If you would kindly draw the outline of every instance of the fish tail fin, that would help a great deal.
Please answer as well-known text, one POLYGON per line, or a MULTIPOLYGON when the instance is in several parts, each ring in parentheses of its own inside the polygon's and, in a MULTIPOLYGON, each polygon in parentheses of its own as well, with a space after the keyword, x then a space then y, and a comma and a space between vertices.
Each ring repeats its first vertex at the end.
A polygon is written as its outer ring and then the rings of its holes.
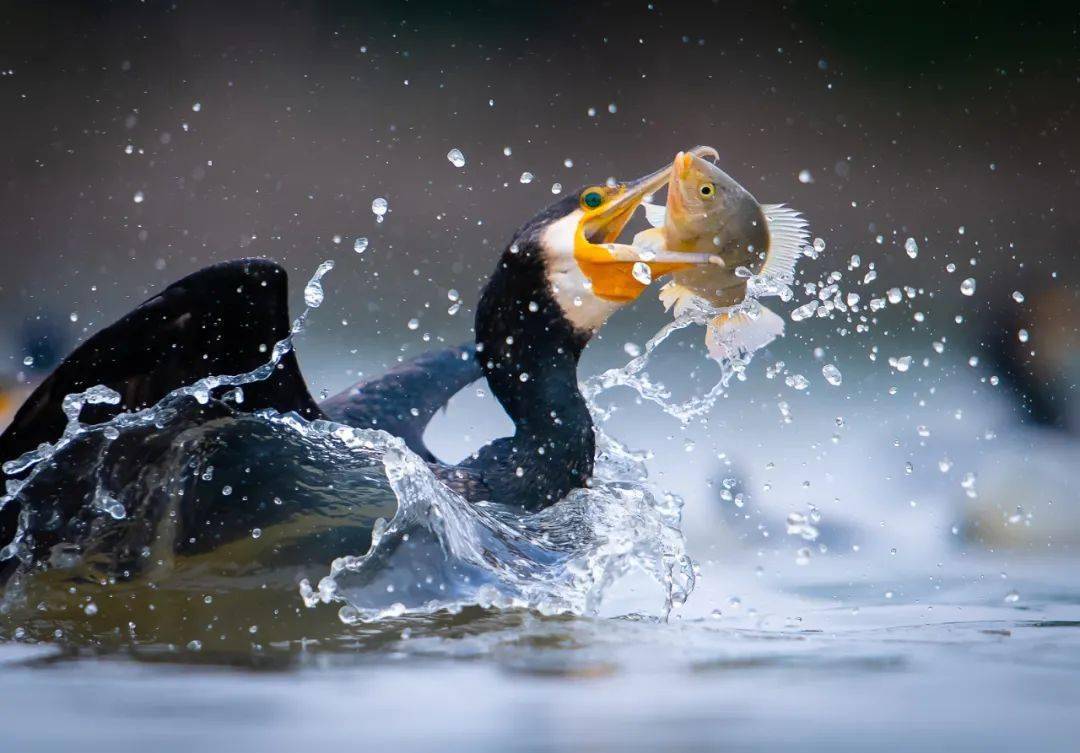
POLYGON ((710 357, 717 361, 730 360, 743 354, 751 354, 784 334, 784 321, 780 316, 766 307, 759 304, 756 317, 745 311, 720 314, 711 321, 706 331, 706 344, 710 357))

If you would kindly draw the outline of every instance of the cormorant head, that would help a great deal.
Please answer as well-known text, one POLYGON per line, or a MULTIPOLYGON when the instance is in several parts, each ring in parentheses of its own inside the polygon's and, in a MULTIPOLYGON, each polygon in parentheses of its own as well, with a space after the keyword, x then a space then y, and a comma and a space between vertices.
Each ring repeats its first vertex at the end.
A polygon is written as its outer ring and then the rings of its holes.
MULTIPOLYGON (((611 180, 572 192, 542 212, 518 231, 504 261, 518 255, 524 259, 539 258, 545 280, 552 297, 576 331, 590 334, 598 329, 614 311, 636 299, 646 287, 648 280, 692 265, 649 262, 648 276, 633 273, 636 261, 619 251, 616 241, 642 200, 666 184, 672 171, 669 163, 660 169, 635 180, 622 182, 611 180)), ((699 147, 690 152, 694 154, 716 154, 711 148, 699 147)))

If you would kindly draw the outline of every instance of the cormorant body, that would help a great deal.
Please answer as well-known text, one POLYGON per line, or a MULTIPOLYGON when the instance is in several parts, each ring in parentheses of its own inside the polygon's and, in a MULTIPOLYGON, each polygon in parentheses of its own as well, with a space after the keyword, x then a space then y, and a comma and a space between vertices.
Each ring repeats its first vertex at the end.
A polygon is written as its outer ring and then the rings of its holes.
MULTIPOLYGON (((376 451, 346 450, 332 442, 297 435, 253 412, 294 413, 310 421, 330 420, 363 429, 383 429, 403 439, 444 484, 469 500, 527 511, 541 510, 588 482, 596 443, 590 414, 577 382, 576 368, 583 348, 608 315, 645 288, 630 275, 630 262, 610 242, 625 225, 641 197, 667 180, 664 169, 633 183, 586 189, 565 196, 520 228, 504 252, 480 298, 475 321, 476 344, 428 354, 317 405, 308 392, 293 353, 286 353, 268 378, 243 385, 243 401, 230 400, 219 387, 204 402, 173 394, 162 418, 110 438, 97 431, 79 435, 32 477, 0 512, 0 546, 17 538, 0 567, 10 575, 17 558, 27 564, 63 560, 69 550, 85 560, 108 562, 108 573, 129 575, 164 559, 224 551, 224 573, 269 567, 295 568, 341 554, 366 552, 376 520, 392 516, 396 501, 376 451), (422 433, 429 419, 453 394, 482 375, 514 424, 514 436, 494 440, 459 465, 440 464, 423 444, 422 433), (582 259, 599 272, 611 297, 593 293, 582 259), (250 540, 263 538, 264 549, 253 555, 250 540)), ((84 424, 156 405, 172 392, 207 376, 244 374, 268 362, 273 345, 289 334, 285 270, 267 261, 251 259, 212 266, 180 280, 77 348, 29 398, 0 439, 0 458, 10 459, 60 436, 67 422, 62 407, 64 397, 102 383, 121 394, 120 405, 90 405, 82 414, 84 424)))

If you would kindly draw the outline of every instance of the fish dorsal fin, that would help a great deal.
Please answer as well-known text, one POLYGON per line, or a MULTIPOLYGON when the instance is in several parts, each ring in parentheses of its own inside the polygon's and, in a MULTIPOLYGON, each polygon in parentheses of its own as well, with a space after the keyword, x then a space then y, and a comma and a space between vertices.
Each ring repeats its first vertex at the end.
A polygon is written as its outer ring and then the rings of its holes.
POLYGON ((666 221, 666 207, 660 204, 644 203, 644 206, 646 218, 650 225, 658 228, 663 227, 666 221))
POLYGON ((761 207, 765 216, 770 240, 768 252, 760 274, 775 277, 786 282, 794 281, 795 266, 802 252, 802 248, 809 241, 808 223, 798 211, 780 204, 766 204, 761 207))

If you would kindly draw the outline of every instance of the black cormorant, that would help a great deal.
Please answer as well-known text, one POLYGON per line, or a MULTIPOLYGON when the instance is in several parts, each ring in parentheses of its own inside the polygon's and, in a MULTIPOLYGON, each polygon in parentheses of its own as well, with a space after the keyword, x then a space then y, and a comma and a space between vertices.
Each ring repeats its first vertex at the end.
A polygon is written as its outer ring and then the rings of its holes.
MULTIPOLYGON (((215 565, 219 573, 268 565, 324 564, 329 556, 365 551, 375 519, 393 514, 394 498, 378 468, 359 471, 292 460, 290 440, 249 414, 264 409, 387 431, 400 437, 428 462, 441 481, 471 501, 490 501, 528 511, 541 510, 587 482, 593 470, 594 436, 590 414, 577 383, 576 366, 587 341, 615 310, 635 299, 646 285, 636 250, 614 242, 643 198, 665 184, 669 167, 632 182, 610 182, 570 193, 521 226, 501 256, 476 308, 475 345, 429 354, 317 405, 309 394, 292 352, 287 353, 269 378, 243 386, 243 403, 223 402, 219 393, 198 407, 189 399, 183 417, 165 429, 146 426, 110 439, 95 435, 72 444, 0 511, 0 546, 18 538, 0 565, 8 574, 18 559, 30 565, 68 554, 96 559, 112 577, 130 576, 165 548, 170 558, 206 554, 251 537, 253 529, 270 542, 268 562, 235 562, 254 555, 247 549, 234 550, 231 562, 215 565), (482 376, 515 425, 515 435, 495 440, 458 465, 439 464, 423 444, 421 434, 430 417, 459 389, 482 376), (88 503, 105 485, 126 513, 116 520, 88 503), (212 491, 205 482, 207 467, 219 473, 212 491), (221 490, 229 481, 239 492, 223 497, 221 490)), ((121 394, 119 406, 87 405, 84 422, 153 405, 174 390, 209 375, 244 373, 267 361, 267 350, 289 333, 285 270, 269 261, 251 259, 215 265, 180 280, 77 348, 28 399, 0 439, 0 458, 11 459, 59 436, 66 425, 63 397, 102 383, 121 394)), ((653 276, 711 259, 705 255, 659 253, 647 259, 653 276)))

